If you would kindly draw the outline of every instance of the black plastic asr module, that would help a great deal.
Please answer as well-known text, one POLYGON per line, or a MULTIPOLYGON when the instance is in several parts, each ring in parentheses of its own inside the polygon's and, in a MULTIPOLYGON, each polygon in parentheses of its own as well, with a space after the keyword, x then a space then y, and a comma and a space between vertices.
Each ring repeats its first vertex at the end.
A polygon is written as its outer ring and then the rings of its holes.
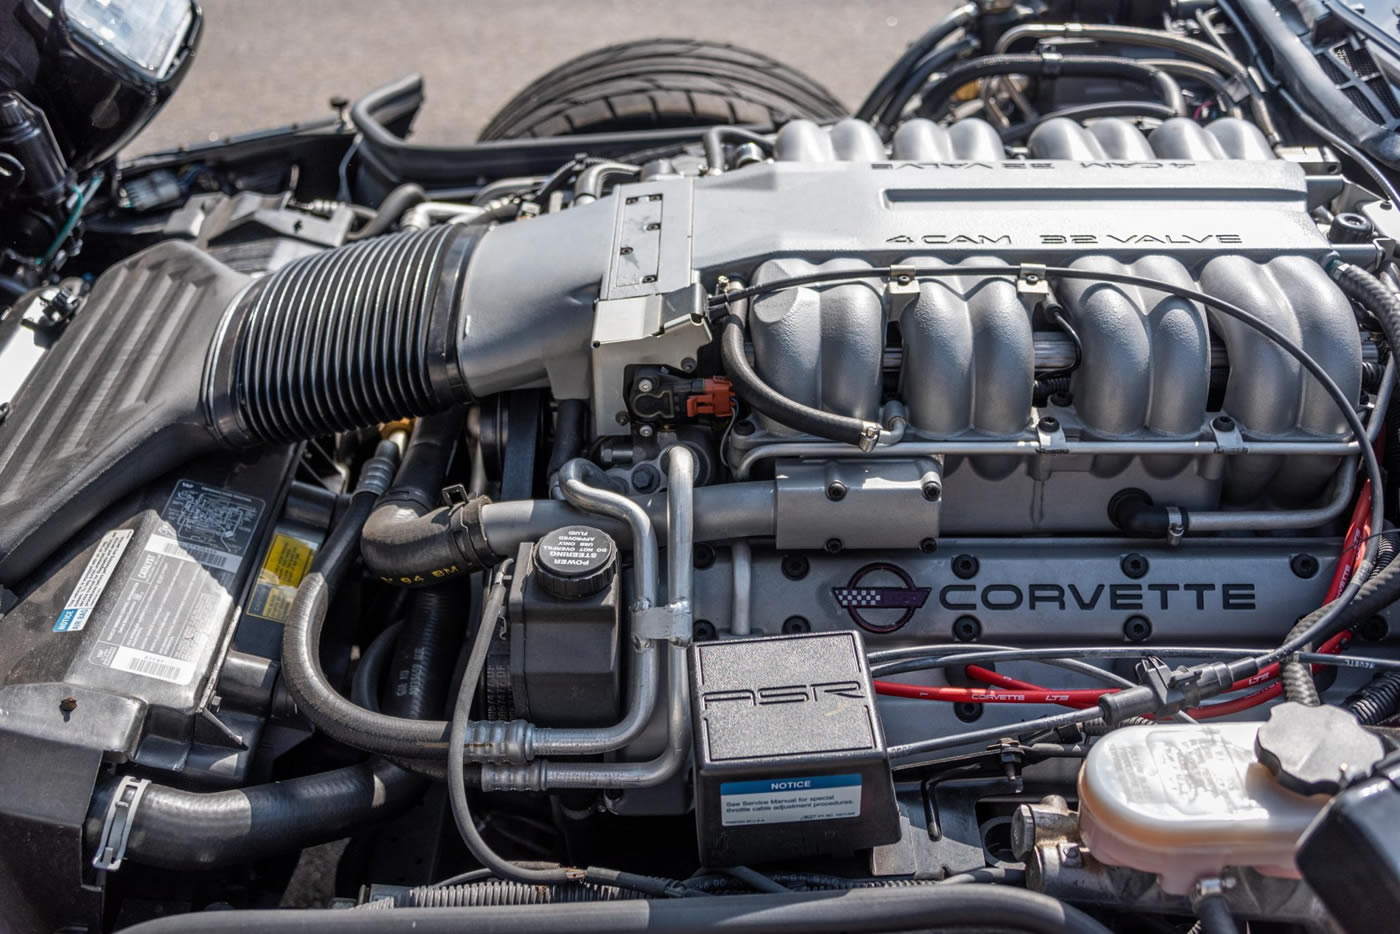
POLYGON ((709 866, 845 853, 898 840, 898 813, 885 742, 875 706, 872 686, 859 634, 847 632, 695 644, 691 651, 691 684, 695 743, 697 824, 701 860, 709 866))

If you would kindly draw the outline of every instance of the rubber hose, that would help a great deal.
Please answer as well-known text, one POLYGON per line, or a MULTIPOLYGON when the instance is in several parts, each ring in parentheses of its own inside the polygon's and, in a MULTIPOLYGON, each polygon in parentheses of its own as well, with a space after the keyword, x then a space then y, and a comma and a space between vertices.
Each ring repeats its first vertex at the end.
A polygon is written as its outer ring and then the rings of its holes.
POLYGON ((1176 117, 1184 114, 1180 89, 1173 77, 1161 70, 1130 59, 1110 56, 1065 55, 1051 58, 1037 54, 1004 54, 978 57, 955 65, 926 87, 924 85, 936 69, 936 65, 922 66, 905 84, 885 112, 885 123, 897 122, 909 100, 917 94, 921 97, 920 113, 934 115, 951 92, 977 79, 999 75, 1018 74, 1035 76, 1074 77, 1107 77, 1120 78, 1151 87, 1176 117))
POLYGON ((580 399, 566 399, 558 401, 554 439, 546 476, 552 476, 568 461, 582 454, 587 440, 587 431, 588 401, 580 399))
POLYGON ((1335 261, 1329 266, 1329 272, 1340 288, 1374 315, 1381 327, 1392 354, 1400 353, 1400 297, 1381 281, 1360 267, 1345 262, 1335 261))
MULTIPOLYGON (((177 870, 201 870, 244 864, 277 854, 337 839, 373 821, 394 815, 418 796, 423 784, 419 777, 381 758, 327 772, 240 789, 200 794, 153 783, 147 786, 133 814, 125 857, 139 864, 177 870)), ((105 777, 99 784, 85 823, 85 835, 89 851, 97 847, 109 803, 119 780, 105 777)))
POLYGON ((723 363, 737 396, 756 411, 791 429, 825 439, 859 446, 863 450, 870 450, 878 439, 880 429, 878 424, 847 416, 838 415, 807 406, 786 397, 765 383, 749 363, 744 351, 744 327, 737 317, 731 316, 724 325, 721 347, 723 363))
POLYGON ((392 486, 380 498, 360 533, 361 554, 369 571, 383 581, 406 587, 430 586, 496 564, 496 558, 486 546, 479 529, 479 511, 489 500, 483 497, 449 506, 440 506, 444 478, 454 446, 462 432, 465 413, 458 406, 450 410, 418 419, 392 486))
POLYGON ((855 118, 870 123, 882 112, 885 101, 900 85, 904 76, 945 39, 975 19, 979 8, 974 4, 967 4, 954 11, 915 40, 878 81, 867 97, 855 112, 855 118))
POLYGON ((1196 912, 1201 924, 1202 934, 1239 934, 1239 930, 1224 896, 1216 894, 1202 898, 1196 906, 1196 912))
POLYGON ((328 681, 319 663, 320 635, 327 614, 330 592, 349 560, 328 558, 331 542, 344 529, 342 550, 352 559, 358 534, 375 503, 373 494, 355 493, 344 516, 317 557, 311 572, 299 584, 284 625, 282 668, 284 680, 298 708, 318 729, 338 741, 362 750, 405 758, 437 758, 445 755, 448 723, 441 721, 415 721, 368 711, 340 695, 328 681))
POLYGON ((383 199, 372 218, 362 227, 346 236, 346 242, 360 241, 386 233, 395 225, 407 210, 427 200, 426 192, 418 184, 410 182, 397 186, 383 199))
POLYGON ((394 652, 398 636, 404 627, 401 621, 388 626, 372 640, 361 655, 352 679, 351 700, 356 704, 372 711, 379 711, 379 694, 384 681, 384 674, 390 658, 394 652))
POLYGON ((1034 381, 1033 396, 1033 403, 1038 406, 1044 406, 1048 400, 1050 396, 1060 393, 1066 393, 1070 391, 1072 382, 1072 377, 1068 375, 1039 378, 1034 381))
POLYGON ((943 70, 950 63, 978 50, 982 45, 976 37, 965 36, 931 52, 914 64, 912 74, 878 114, 878 120, 873 125, 892 129, 899 124, 904 108, 930 76, 943 70))
POLYGON ((767 152, 772 153, 774 144, 772 139, 740 127, 718 125, 710 128, 704 133, 703 142, 706 159, 708 174, 720 174, 727 169, 724 146, 726 138, 757 144, 767 152))
POLYGON ((730 934, 865 934, 926 929, 933 918, 939 927, 1007 928, 1033 934, 1109 934, 1108 929, 1083 912, 1046 895, 1007 886, 927 885, 881 889, 858 889, 834 895, 828 892, 723 896, 690 899, 624 900, 603 903, 367 911, 223 911, 166 917, 129 928, 124 934, 231 934, 255 929, 261 934, 357 934, 368 931, 431 934, 476 930, 504 934, 612 934, 647 931, 657 934, 688 934, 715 929, 730 934))
POLYGON ((1392 671, 1379 674, 1341 705, 1356 717, 1362 725, 1377 725, 1394 716, 1400 711, 1400 671, 1392 671))
POLYGON ((1361 388, 1368 393, 1376 393, 1380 388, 1385 368, 1385 364, 1378 362, 1362 362, 1362 373, 1361 388))
POLYGON ((443 716, 456 656, 463 634, 462 621, 468 618, 470 610, 470 592, 466 587, 446 584, 417 592, 396 644, 391 667, 390 697, 397 703, 393 706, 386 702, 386 712, 410 719, 436 718, 443 716))

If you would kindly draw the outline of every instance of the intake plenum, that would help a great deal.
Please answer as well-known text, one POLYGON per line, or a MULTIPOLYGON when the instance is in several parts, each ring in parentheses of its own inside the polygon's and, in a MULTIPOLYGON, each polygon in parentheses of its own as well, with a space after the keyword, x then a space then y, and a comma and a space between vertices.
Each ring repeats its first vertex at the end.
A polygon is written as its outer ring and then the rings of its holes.
POLYGON ((213 427, 224 441, 234 446, 276 441, 296 441, 409 416, 427 415, 471 398, 458 363, 456 333, 462 281, 480 233, 464 226, 444 225, 417 232, 378 237, 304 258, 253 283, 233 305, 212 355, 207 399, 213 427))

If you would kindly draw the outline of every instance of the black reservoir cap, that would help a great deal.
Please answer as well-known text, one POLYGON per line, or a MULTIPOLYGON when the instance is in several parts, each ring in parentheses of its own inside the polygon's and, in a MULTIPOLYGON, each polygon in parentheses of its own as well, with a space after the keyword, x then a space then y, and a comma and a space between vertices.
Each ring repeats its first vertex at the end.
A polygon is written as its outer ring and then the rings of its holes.
POLYGON ((601 592, 611 583, 616 571, 616 546, 612 538, 603 531, 589 526, 573 525, 552 531, 537 542, 533 558, 538 585, 555 598, 567 600, 582 599, 601 592))

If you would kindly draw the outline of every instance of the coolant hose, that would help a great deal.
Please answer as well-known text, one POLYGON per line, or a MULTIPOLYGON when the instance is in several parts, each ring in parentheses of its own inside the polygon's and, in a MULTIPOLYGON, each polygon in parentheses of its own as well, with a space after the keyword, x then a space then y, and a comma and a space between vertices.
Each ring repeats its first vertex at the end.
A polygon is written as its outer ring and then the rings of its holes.
POLYGON ((438 718, 444 715, 453 669, 464 630, 463 622, 470 614, 470 589, 460 584, 442 584, 416 593, 396 644, 390 668, 390 698, 396 705, 385 704, 386 711, 400 717, 417 720, 438 718))
MULTIPOLYGON (((422 779, 383 759, 374 760, 321 773, 240 789, 201 793, 155 784, 148 785, 130 817, 131 829, 124 857, 140 864, 176 870, 202 870, 249 863, 269 856, 337 839, 371 822, 395 814, 421 792, 422 779)), ((85 823, 85 837, 89 851, 97 847, 107 810, 119 780, 106 777, 99 783, 85 823)))
POLYGON ((360 537, 361 554, 368 570, 385 582, 408 587, 421 587, 440 583, 495 564, 496 559, 479 534, 480 507, 491 501, 483 496, 446 506, 440 504, 444 474, 454 445, 462 430, 465 413, 456 408, 418 419, 392 487, 383 494, 365 522, 360 537))
POLYGON ((1239 934, 1239 928, 1235 921, 1225 897, 1219 893, 1202 898, 1197 905, 1196 910, 1200 925, 1201 934, 1239 934))
POLYGON ((1043 77, 1076 77, 1119 78, 1150 87, 1175 116, 1181 116, 1184 112, 1179 84, 1163 70, 1127 58, 1108 56, 1019 54, 999 54, 979 57, 954 65, 925 86, 937 65, 920 67, 906 82, 885 111, 885 123, 897 122, 907 102, 917 95, 921 98, 920 110, 928 116, 956 89, 981 78, 1016 74, 1043 77))
POLYGON ((764 382, 750 364, 744 351, 744 326, 738 317, 731 316, 725 321, 721 343, 722 360, 737 396, 755 410, 789 428, 825 439, 857 446, 863 451, 872 450, 879 438, 880 428, 878 423, 826 412, 800 403, 785 396, 764 382))
MULTIPOLYGON (((282 670, 285 683, 299 710, 322 732, 338 741, 363 750, 406 759, 441 758, 445 753, 448 726, 447 722, 411 720, 366 710, 339 694, 327 678, 320 665, 320 638, 333 588, 352 564, 357 553, 361 530, 386 483, 378 489, 362 485, 354 493, 344 515, 329 534, 308 575, 299 584, 283 628, 282 670)), ((386 442, 388 457, 397 452, 393 445, 386 442)))
POLYGON ((352 242, 367 239, 388 232, 407 210, 427 200, 427 196, 423 188, 415 183, 406 183, 395 188, 386 195, 374 215, 362 228, 347 235, 346 242, 352 242))

